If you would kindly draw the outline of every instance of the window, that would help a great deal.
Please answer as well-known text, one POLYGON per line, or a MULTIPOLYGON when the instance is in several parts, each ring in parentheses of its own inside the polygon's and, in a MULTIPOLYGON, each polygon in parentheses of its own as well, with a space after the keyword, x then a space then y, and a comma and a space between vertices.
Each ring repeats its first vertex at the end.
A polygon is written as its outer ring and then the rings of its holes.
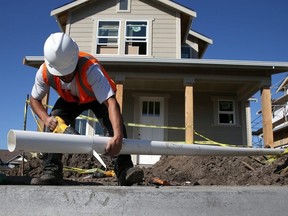
POLYGON ((142 116, 160 116, 160 102, 156 101, 143 101, 142 104, 142 116))
POLYGON ((218 123, 221 124, 225 124, 234 125, 235 123, 235 108, 234 101, 230 100, 219 100, 218 103, 218 123))
POLYGON ((127 21, 126 25, 125 44, 125 54, 128 55, 147 55, 147 22, 145 21, 127 21))
POLYGON ((192 54, 191 49, 189 46, 182 46, 181 49, 181 58, 190 58, 188 59, 192 58, 192 54))
POLYGON ((99 21, 98 27, 97 42, 96 54, 118 54, 119 50, 119 25, 120 27, 119 21, 99 21))
POLYGON ((118 0, 118 11, 121 12, 129 12, 130 10, 130 0, 118 0))
POLYGON ((86 135, 86 123, 87 121, 83 119, 76 119, 75 124, 75 129, 82 135, 86 135))
POLYGON ((94 129, 95 130, 95 134, 104 136, 108 133, 102 126, 99 122, 95 122, 94 129))
MULTIPOLYGON (((75 126, 73 125, 78 132, 82 135, 87 135, 86 132, 87 124, 87 120, 85 119, 77 118, 75 121, 75 126)), ((95 134, 102 135, 106 135, 107 132, 106 131, 99 122, 95 122, 94 126, 95 134)))

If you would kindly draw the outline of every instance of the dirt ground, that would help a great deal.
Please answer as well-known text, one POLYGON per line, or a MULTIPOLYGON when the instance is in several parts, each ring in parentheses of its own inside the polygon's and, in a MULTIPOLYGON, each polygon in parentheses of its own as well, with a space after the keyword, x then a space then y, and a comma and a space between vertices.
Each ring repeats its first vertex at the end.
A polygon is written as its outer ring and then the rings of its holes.
MULTIPOLYGON (((164 185, 188 186, 207 185, 225 185, 229 186, 258 185, 288 185, 288 156, 286 155, 269 162, 266 157, 246 157, 194 156, 163 156, 156 164, 151 167, 143 167, 145 175, 143 182, 139 185, 147 186, 160 184, 152 180, 157 177, 162 180, 164 185)), ((84 184, 107 185, 117 185, 117 181, 116 177, 96 177, 91 173, 83 174, 73 171, 64 171, 64 177, 66 180, 66 184, 84 184)), ((62 159, 64 166, 83 169, 102 168, 99 162, 93 156, 77 154, 65 154, 62 159)), ((29 177, 37 177, 41 175, 42 171, 42 164, 40 158, 29 158, 24 168, 24 176, 29 177)), ((14 168, 4 173, 9 177, 21 176, 22 172, 21 168, 14 168)), ((113 169, 110 158, 104 157, 104 160, 109 169, 113 169)))

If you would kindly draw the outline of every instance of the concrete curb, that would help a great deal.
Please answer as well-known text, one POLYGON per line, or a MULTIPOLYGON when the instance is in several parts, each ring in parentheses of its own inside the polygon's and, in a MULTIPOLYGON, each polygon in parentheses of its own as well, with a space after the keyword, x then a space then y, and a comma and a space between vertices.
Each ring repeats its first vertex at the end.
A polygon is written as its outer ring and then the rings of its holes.
POLYGON ((288 188, 283 186, 248 186, 243 187, 215 186, 207 187, 203 186, 187 187, 159 187, 161 188, 139 186, 133 187, 97 186, 40 186, 0 185, 0 195, 1 205, 0 216, 5 216, 9 215, 18 216, 34 215, 71 216, 101 215, 134 216, 138 215, 145 216, 179 215, 214 216, 219 215, 224 216, 228 215, 249 216, 287 215, 288 188))

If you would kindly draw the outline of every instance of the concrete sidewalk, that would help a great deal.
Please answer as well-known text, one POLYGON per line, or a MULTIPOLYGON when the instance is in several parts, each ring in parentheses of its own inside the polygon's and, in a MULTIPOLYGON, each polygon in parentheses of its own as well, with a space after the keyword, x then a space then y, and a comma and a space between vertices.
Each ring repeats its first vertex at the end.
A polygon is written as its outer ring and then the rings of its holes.
POLYGON ((89 186, 30 186, 0 185, 0 197, 1 203, 0 216, 47 216, 77 216, 96 215, 131 216, 143 216, 147 215, 151 216, 174 215, 217 216, 249 216, 288 215, 288 187, 268 186, 249 186, 245 187, 217 186, 206 187, 202 186, 186 187, 159 187, 161 188, 139 186, 131 187, 89 186))

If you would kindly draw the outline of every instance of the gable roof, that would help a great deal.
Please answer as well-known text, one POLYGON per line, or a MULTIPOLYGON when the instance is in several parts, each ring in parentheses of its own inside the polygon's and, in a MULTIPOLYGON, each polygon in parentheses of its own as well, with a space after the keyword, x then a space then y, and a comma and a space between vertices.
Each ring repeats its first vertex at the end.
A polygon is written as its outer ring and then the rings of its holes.
POLYGON ((207 37, 204 35, 197 32, 193 30, 190 30, 189 33, 191 35, 209 44, 213 44, 213 40, 212 39, 207 37))
MULTIPOLYGON (((185 42, 190 30, 193 18, 196 18, 197 15, 195 11, 173 1, 167 0, 153 0, 153 1, 166 7, 172 8, 180 13, 181 21, 181 36, 182 42, 185 42)), ((95 0, 77 0, 59 7, 51 11, 51 16, 54 16, 60 28, 64 33, 65 31, 65 27, 67 23, 69 11, 73 10, 77 10, 76 9, 95 2, 95 0)))
POLYGON ((213 40, 212 39, 205 36, 195 31, 191 30, 190 29, 189 34, 187 38, 188 41, 193 41, 193 38, 197 38, 198 39, 198 43, 199 51, 198 49, 199 55, 198 59, 199 58, 201 59, 204 54, 206 51, 206 50, 210 44, 213 44, 213 40))
MULTIPOLYGON (((56 16, 68 10, 70 10, 78 6, 94 1, 95 0, 76 0, 72 2, 64 5, 51 11, 51 16, 56 16)), ((195 11, 181 5, 175 2, 168 0, 153 0, 164 4, 165 5, 177 10, 188 15, 193 16, 191 17, 196 17, 197 15, 195 11)))

